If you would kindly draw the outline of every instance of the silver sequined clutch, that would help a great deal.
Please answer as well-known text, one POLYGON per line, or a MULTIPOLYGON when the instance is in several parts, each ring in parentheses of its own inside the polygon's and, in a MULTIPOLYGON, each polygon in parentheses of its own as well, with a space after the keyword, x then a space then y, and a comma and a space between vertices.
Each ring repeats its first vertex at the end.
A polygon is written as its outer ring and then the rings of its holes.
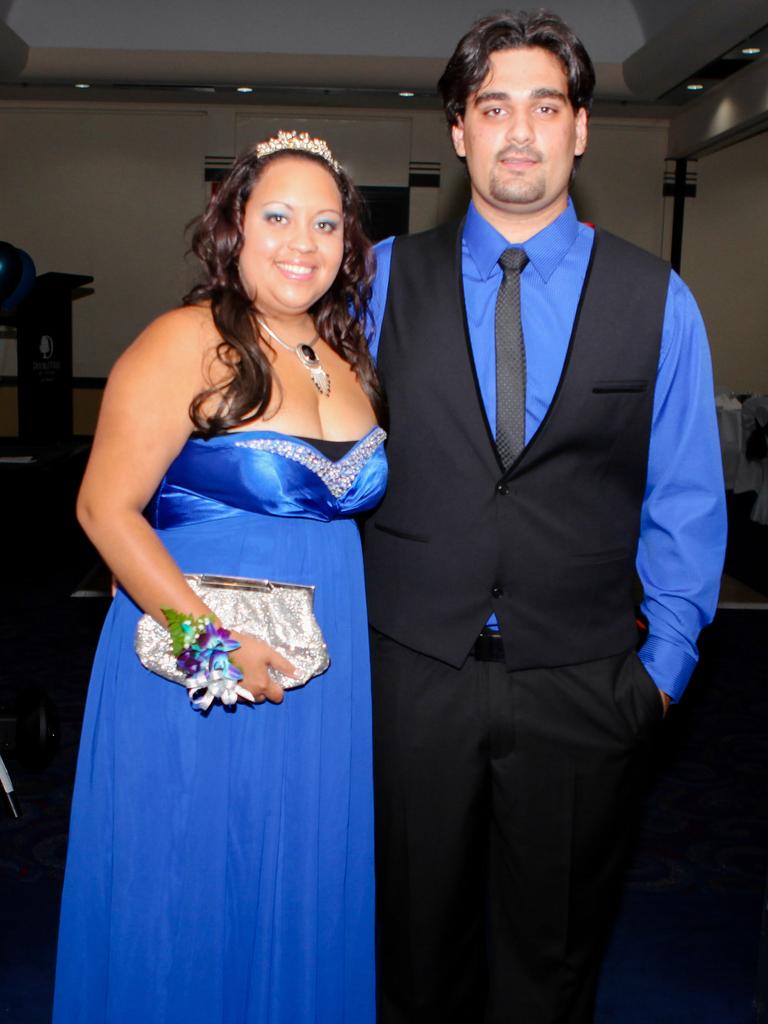
MULTIPOLYGON (((302 686, 311 678, 325 671, 329 664, 327 646, 314 614, 314 586, 228 576, 186 574, 186 579, 190 587, 218 617, 224 627, 261 639, 291 662, 296 668, 296 677, 291 678, 270 667, 268 672, 285 690, 302 686)), ((146 613, 139 619, 135 639, 135 650, 143 665, 151 671, 169 680, 187 686, 188 679, 176 666, 169 632, 146 613)))

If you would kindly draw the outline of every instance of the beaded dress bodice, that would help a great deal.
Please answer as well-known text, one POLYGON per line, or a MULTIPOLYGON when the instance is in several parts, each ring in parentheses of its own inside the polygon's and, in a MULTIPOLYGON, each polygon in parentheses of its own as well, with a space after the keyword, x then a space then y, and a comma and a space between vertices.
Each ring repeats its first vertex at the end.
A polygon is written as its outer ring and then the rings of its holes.
POLYGON ((325 521, 352 516, 370 509, 381 499, 386 485, 387 467, 383 443, 387 435, 380 427, 374 427, 338 460, 329 459, 309 441, 273 431, 246 431, 220 435, 208 440, 193 438, 188 441, 168 470, 146 511, 147 519, 159 530, 249 513, 305 518, 325 521))

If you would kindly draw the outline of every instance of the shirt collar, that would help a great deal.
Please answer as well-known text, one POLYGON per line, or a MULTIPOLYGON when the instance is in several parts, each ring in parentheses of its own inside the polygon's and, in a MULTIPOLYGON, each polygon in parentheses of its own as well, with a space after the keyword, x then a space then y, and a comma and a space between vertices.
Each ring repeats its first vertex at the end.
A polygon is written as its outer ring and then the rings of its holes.
MULTIPOLYGON (((569 197, 566 209, 551 223, 529 239, 522 245, 531 263, 542 278, 547 281, 573 244, 578 234, 578 223, 572 201, 569 197)), ((470 202, 463 233, 463 241, 481 276, 487 280, 498 269, 498 261, 503 251, 510 247, 510 243, 478 212, 473 202, 470 202)))

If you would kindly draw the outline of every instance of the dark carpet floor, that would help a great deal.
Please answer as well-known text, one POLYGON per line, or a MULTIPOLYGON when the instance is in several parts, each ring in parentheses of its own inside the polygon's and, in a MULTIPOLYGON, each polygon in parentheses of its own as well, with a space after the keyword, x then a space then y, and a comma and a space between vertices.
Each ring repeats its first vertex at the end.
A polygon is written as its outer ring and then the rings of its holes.
MULTIPOLYGON (((622 908, 605 961, 595 1024, 754 1024, 768 982, 759 980, 760 935, 768 856, 768 741, 767 616, 762 611, 723 611, 702 638, 702 660, 684 702, 672 711, 664 726, 643 826, 626 884, 622 908)), ((61 746, 51 764, 41 772, 24 769, 11 755, 7 759, 25 815, 17 823, 0 813, 0 1024, 44 1024, 49 1020, 58 911, 75 758, 90 662, 107 602, 68 597, 94 559, 93 552, 61 510, 71 499, 81 455, 69 453, 66 473, 54 463, 30 476, 16 475, 22 499, 11 506, 10 534, 19 541, 9 547, 0 595, 2 655, 0 662, 0 705, 10 703, 24 690, 39 686, 53 698, 61 714, 61 746)), ((747 581, 765 587, 765 575, 747 581)))
MULTIPOLYGON (((749 1024, 754 1021, 761 912, 768 845, 765 781, 768 776, 768 692, 765 685, 765 612, 722 611, 704 639, 702 663, 686 700, 667 719, 644 825, 627 882, 623 906, 607 955, 601 984, 597 1024, 749 1024)), ((67 820, 80 722, 91 655, 106 602, 70 599, 43 613, 34 646, 25 645, 26 618, 6 616, 2 632, 5 662, 16 668, 6 692, 32 681, 53 696, 62 716, 60 751, 48 768, 40 772, 27 771, 8 758, 25 816, 20 821, 0 820, 0 1021, 10 1024, 41 1024, 46 1021, 51 998, 58 902, 65 854, 67 820)))
POLYGON ((660 745, 657 770, 613 938, 605 959, 596 1022, 602 1024, 749 1024, 757 1020, 758 963, 763 900, 768 860, 768 806, 765 799, 768 776, 768 679, 765 638, 768 614, 757 611, 721 611, 701 642, 702 660, 684 701, 668 715, 660 745))

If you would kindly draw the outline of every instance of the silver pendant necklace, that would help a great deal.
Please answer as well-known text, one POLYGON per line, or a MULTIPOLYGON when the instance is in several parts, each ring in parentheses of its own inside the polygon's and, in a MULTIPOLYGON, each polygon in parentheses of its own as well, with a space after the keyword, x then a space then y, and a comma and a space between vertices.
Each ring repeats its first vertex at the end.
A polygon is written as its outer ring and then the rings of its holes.
POLYGON ((269 337, 285 349, 294 352, 299 361, 309 372, 312 381, 319 393, 327 397, 331 391, 331 381, 329 375, 322 366, 313 346, 319 338, 317 332, 309 342, 292 345, 281 339, 266 323, 256 316, 256 321, 269 337))

